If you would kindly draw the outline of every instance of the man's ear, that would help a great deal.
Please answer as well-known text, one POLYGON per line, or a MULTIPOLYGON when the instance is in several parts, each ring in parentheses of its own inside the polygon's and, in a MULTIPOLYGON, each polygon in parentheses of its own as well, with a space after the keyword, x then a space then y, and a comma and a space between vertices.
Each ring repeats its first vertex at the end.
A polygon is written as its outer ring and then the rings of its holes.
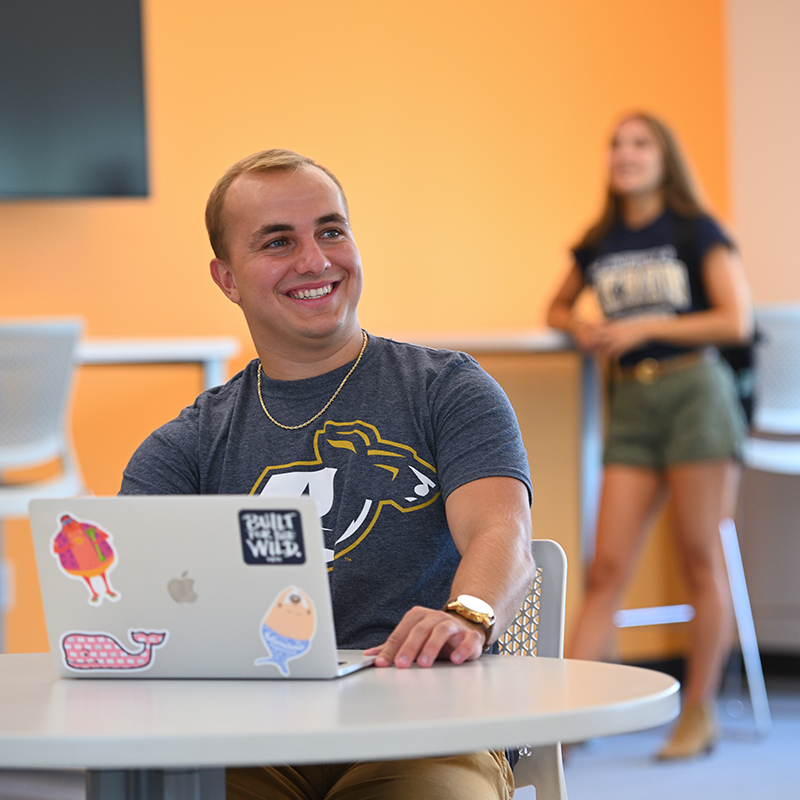
POLYGON ((210 263, 210 270, 212 278, 228 299, 237 304, 240 302, 240 297, 233 272, 225 262, 218 258, 214 258, 210 263))

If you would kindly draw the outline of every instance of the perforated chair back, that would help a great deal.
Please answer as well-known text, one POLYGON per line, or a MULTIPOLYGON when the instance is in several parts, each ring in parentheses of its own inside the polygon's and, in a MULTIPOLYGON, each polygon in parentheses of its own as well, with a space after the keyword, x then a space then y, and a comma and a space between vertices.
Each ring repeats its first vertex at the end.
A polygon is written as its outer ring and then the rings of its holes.
MULTIPOLYGON (((0 471, 28 469, 58 458, 62 459, 62 472, 57 478, 58 486, 51 480, 48 485, 62 493, 80 485, 80 477, 72 454, 69 433, 69 404, 75 368, 75 349, 83 328, 81 320, 70 319, 49 322, 12 322, 0 324, 0 471)), ((0 517, 20 513, 27 515, 26 484, 3 485, 0 476, 0 517)))
MULTIPOLYGON (((498 641, 500 654, 563 658, 566 593, 567 560, 564 550, 557 542, 550 540, 532 540, 531 547, 536 567, 529 593, 525 599, 515 620, 498 641)), ((531 785, 535 787, 537 800, 567 800, 560 743, 549 746, 532 747, 524 746, 519 748, 519 760, 514 768, 515 784, 519 787, 531 785)), ((521 686, 519 691, 523 693, 527 687, 521 686)))
POLYGON ((753 425, 754 430, 776 434, 800 434, 800 304, 781 304, 757 307, 755 312, 756 324, 761 337, 757 347, 754 368, 754 387, 755 405, 753 425))
POLYGON ((508 655, 530 655, 559 658, 563 657, 566 592, 566 577, 567 565, 565 552, 557 542, 550 540, 533 540, 531 544, 533 557, 536 567, 530 589, 513 623, 498 641, 500 653, 508 655))
POLYGON ((0 324, 0 469, 23 468, 41 463, 60 454, 62 444, 65 414, 74 372, 74 352, 83 327, 79 320, 70 320, 61 322, 0 324))

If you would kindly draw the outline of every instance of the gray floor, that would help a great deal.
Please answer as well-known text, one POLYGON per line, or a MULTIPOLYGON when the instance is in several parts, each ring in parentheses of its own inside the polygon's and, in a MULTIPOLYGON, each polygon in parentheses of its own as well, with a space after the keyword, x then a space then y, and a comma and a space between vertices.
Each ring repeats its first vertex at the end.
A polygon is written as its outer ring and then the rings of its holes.
POLYGON ((85 800, 85 778, 83 772, 54 772, 12 771, 0 770, 0 800, 85 800))
MULTIPOLYGON (((667 734, 667 728, 596 740, 572 749, 568 754, 565 770, 569 800, 684 800, 691 797, 700 800, 798 800, 800 796, 800 769, 796 764, 800 752, 800 680, 768 679, 768 690, 774 728, 766 738, 756 737, 749 709, 731 694, 720 700, 721 741, 712 754, 687 762, 664 764, 652 760, 667 734)), ((82 774, 17 773, 0 771, 0 800, 86 800, 82 774)), ((533 800, 536 794, 530 786, 516 792, 515 800, 533 800)))
MULTIPOLYGON (((596 740, 570 750, 564 766, 569 800, 684 800, 691 797, 700 800, 798 800, 800 796, 800 768, 796 762, 800 753, 800 680, 768 679, 768 689, 773 725, 771 733, 762 739, 756 735, 749 707, 736 696, 723 697, 719 702, 720 742, 711 755, 676 763, 661 763, 652 759, 667 736, 669 726, 633 734, 596 740)), ((515 793, 515 800, 533 800, 535 792, 527 786, 515 793)))

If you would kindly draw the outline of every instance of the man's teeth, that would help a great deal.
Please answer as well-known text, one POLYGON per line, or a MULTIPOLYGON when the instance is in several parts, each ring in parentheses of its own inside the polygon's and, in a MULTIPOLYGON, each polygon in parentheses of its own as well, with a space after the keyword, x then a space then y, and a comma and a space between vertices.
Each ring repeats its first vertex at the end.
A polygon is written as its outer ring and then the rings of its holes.
POLYGON ((333 288, 332 284, 325 285, 327 286, 314 289, 309 289, 290 293, 290 297, 297 299, 313 299, 325 296, 331 292, 333 288))

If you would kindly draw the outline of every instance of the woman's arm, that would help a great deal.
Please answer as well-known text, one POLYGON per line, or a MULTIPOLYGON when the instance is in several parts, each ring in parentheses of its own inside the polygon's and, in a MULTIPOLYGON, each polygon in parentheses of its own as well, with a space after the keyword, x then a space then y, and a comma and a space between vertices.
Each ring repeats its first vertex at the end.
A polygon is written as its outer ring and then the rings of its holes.
POLYGON ((577 263, 573 263, 549 307, 546 320, 550 327, 569 333, 581 350, 590 351, 596 349, 595 336, 598 326, 581 318, 574 313, 575 302, 584 288, 585 284, 583 273, 577 263))

